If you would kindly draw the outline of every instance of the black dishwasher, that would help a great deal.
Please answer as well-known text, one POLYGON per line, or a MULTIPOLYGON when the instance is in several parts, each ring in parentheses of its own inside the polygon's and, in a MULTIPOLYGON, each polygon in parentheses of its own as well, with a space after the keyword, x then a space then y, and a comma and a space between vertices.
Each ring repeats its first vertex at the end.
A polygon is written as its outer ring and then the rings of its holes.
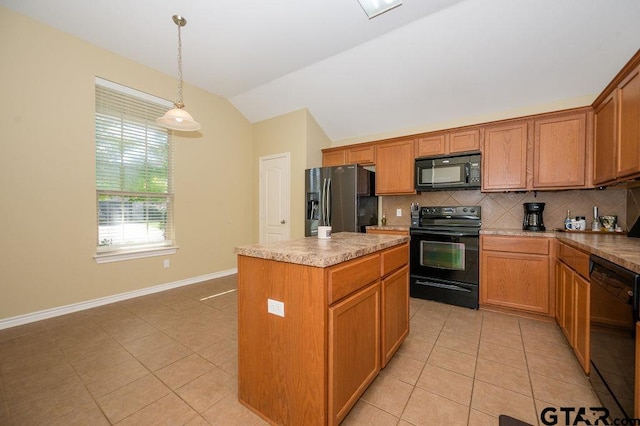
POLYGON ((601 402, 609 411, 612 419, 632 419, 634 414, 635 348, 635 325, 638 320, 638 308, 640 275, 592 254, 590 260, 590 329, 591 383, 601 402))

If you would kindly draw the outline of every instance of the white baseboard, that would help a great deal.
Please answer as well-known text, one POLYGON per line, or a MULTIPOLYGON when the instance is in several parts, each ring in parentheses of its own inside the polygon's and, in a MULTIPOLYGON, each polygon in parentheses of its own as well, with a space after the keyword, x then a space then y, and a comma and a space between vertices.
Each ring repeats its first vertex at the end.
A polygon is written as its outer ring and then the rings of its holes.
POLYGON ((0 319, 0 330, 16 326, 30 323, 75 312, 142 296, 160 292, 176 288, 230 275, 237 273, 237 268, 227 270, 218 272, 190 278, 182 280, 141 289, 133 291, 77 303, 60 307, 53 308, 32 313, 4 319, 0 319))

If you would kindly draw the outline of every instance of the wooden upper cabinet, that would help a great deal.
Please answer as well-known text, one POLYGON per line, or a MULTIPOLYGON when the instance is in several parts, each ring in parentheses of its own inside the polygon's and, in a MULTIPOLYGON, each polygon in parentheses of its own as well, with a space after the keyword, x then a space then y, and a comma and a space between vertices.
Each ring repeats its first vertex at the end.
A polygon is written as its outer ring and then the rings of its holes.
POLYGON ((391 142, 384 142, 376 145, 376 194, 382 195, 389 194, 410 194, 415 193, 414 171, 415 165, 414 145, 415 139, 404 140, 391 142))
POLYGON ((525 121, 506 124, 486 126, 485 130, 482 153, 483 153, 482 162, 482 191, 527 190, 527 177, 528 123, 525 121))
POLYGON ((637 66, 618 86, 619 125, 620 125, 618 138, 619 144, 617 155, 617 178, 633 176, 640 174, 640 66, 637 66))
POLYGON ((460 153, 476 151, 480 150, 480 129, 473 129, 471 130, 463 130, 446 133, 427 135, 416 140, 416 157, 434 156, 460 153))
POLYGON ((444 134, 438 134, 440 135, 427 136, 416 140, 416 157, 435 156, 442 155, 446 154, 447 145, 448 141, 448 135, 444 134))
POLYGON ((614 181, 616 177, 616 148, 618 136, 618 127, 616 123, 617 115, 617 90, 614 90, 600 105, 596 107, 594 117, 594 150, 593 183, 596 185, 608 183, 614 181))
POLYGON ((480 132, 478 128, 473 130, 468 130, 464 131, 452 132, 449 137, 449 153, 460 153, 480 150, 480 132))
POLYGON ((322 164, 324 167, 339 166, 347 164, 346 159, 346 149, 338 149, 340 150, 323 151, 323 157, 322 164))
POLYGON ((584 188, 586 183, 585 174, 587 163, 587 137, 586 133, 587 125, 587 111, 580 113, 567 115, 560 114, 534 120, 533 169, 533 189, 550 188, 584 188))
POLYGON ((334 148, 323 150, 323 159, 322 164, 324 167, 339 166, 347 164, 364 164, 368 165, 375 164, 375 146, 372 144, 357 144, 339 148, 334 148))
POLYGON ((349 147, 346 152, 346 164, 375 164, 375 149, 374 145, 356 146, 349 147))

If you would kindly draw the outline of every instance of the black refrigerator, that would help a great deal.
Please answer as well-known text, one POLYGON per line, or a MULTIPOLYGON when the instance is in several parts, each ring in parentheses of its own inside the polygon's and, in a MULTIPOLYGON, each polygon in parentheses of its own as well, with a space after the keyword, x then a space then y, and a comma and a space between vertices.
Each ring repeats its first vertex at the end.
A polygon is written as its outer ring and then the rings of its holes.
POLYGON ((317 236, 318 226, 332 226, 332 233, 341 232, 365 232, 365 227, 369 225, 377 225, 378 198, 375 194, 375 173, 359 165, 339 166, 308 169, 305 172, 305 195, 306 205, 305 236, 317 236))

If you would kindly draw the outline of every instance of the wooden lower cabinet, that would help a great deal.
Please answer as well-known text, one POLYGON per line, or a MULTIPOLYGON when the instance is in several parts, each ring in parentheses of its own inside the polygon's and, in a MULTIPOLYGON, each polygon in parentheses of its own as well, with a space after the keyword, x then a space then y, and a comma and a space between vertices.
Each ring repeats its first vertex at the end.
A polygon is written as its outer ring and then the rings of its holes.
POLYGON ((493 305, 548 315, 553 313, 550 309, 550 293, 549 238, 536 237, 492 236, 481 236, 480 304, 493 305))
POLYGON ((408 242, 326 268, 322 268, 238 255, 238 397, 240 402, 270 423, 282 425, 336 425, 341 422, 409 333, 408 242), (284 316, 273 315, 267 311, 268 299, 283 302, 284 316))
POLYGON ((590 370, 590 342, 589 338, 590 328, 590 284, 588 280, 588 269, 589 255, 558 241, 556 268, 557 299, 556 304, 556 320, 565 335, 584 371, 588 374, 590 370))
POLYGON ((381 332, 381 368, 385 367, 409 333, 409 266, 403 267, 382 280, 381 285, 382 300, 381 313, 382 314, 381 323, 383 324, 381 332))
POLYGON ((590 300, 590 282, 575 273, 574 277, 575 311, 575 328, 574 351, 585 372, 589 374, 590 356, 590 340, 589 335, 590 331, 589 322, 590 300))
POLYGON ((340 302, 329 308, 329 318, 328 395, 330 424, 338 424, 355 404, 360 396, 377 375, 380 369, 380 282, 378 281, 368 287, 359 291, 340 302))

